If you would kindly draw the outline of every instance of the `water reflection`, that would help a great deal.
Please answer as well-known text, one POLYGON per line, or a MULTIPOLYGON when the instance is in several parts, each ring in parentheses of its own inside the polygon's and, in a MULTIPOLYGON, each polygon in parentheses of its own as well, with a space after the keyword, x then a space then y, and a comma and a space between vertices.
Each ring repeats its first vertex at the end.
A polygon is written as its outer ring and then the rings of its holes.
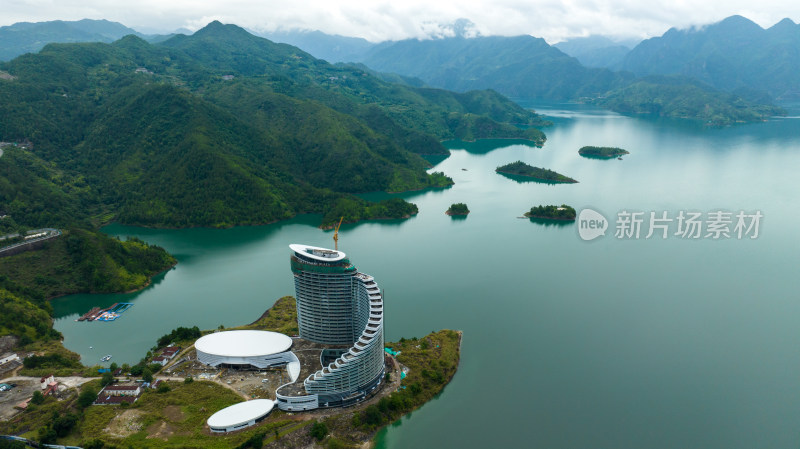
POLYGON ((439 164, 445 160, 450 156, 449 152, 448 154, 440 155, 421 155, 423 158, 431 164, 431 166, 435 166, 439 164))
POLYGON ((500 175, 521 184, 528 183, 534 183, 550 185, 563 185, 576 184, 574 183, 568 183, 556 182, 525 176, 509 174, 506 173, 496 172, 500 175))
POLYGON ((573 225, 575 222, 571 220, 551 220, 531 217, 529 220, 530 222, 546 227, 564 227, 573 225))
POLYGON ((442 142, 444 146, 450 149, 462 149, 471 154, 486 154, 496 149, 508 147, 514 145, 521 145, 536 150, 540 148, 532 141, 521 139, 483 139, 472 142, 468 142, 459 140, 451 140, 442 142))

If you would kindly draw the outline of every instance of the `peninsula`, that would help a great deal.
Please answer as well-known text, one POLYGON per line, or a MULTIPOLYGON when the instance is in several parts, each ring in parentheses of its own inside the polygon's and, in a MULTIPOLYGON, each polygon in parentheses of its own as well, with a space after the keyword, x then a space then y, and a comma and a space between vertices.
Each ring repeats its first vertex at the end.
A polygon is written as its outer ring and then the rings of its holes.
POLYGON ((572 221, 576 220, 576 212, 574 208, 563 203, 561 206, 549 205, 544 206, 542 205, 532 207, 529 211, 524 214, 525 217, 536 219, 572 221))
MULTIPOLYGON (((134 366, 123 365, 116 374, 106 373, 101 381, 96 368, 86 368, 85 377, 70 377, 70 383, 78 386, 64 390, 56 397, 46 396, 42 402, 0 424, 0 434, 19 434, 35 440, 43 439, 53 444, 77 443, 82 447, 136 447, 139 441, 159 442, 155 447, 180 447, 190 440, 193 447, 237 448, 242 447, 309 447, 316 443, 326 447, 361 447, 372 439, 380 429, 422 406, 439 394, 455 375, 460 359, 461 331, 441 330, 421 337, 403 338, 396 342, 386 342, 386 373, 381 384, 369 398, 351 407, 291 413, 275 408, 256 425, 228 433, 212 433, 204 423, 212 414, 227 407, 260 399, 272 399, 270 388, 281 382, 281 369, 261 373, 239 369, 218 369, 202 366, 196 361, 197 350, 194 344, 199 335, 219 335, 221 331, 264 331, 288 333, 298 332, 296 300, 291 295, 279 299, 253 323, 235 328, 200 331, 196 327, 176 329, 160 338, 153 353, 163 353, 172 348, 184 348, 162 367, 154 361, 161 356, 145 358, 134 366), (156 388, 144 388, 135 402, 113 405, 91 405, 105 385, 114 382, 128 384, 152 376, 156 388), (49 421, 54 412, 65 418, 55 423, 49 421)), ((39 387, 39 377, 17 377, 15 381, 19 388, 32 389, 39 387)))
POLYGON ((532 178, 533 180, 550 183, 578 183, 575 179, 571 178, 548 169, 531 166, 521 161, 517 161, 496 168, 496 172, 504 174, 520 176, 532 178))
POLYGON ((579 149, 578 153, 582 156, 589 158, 604 159, 612 159, 629 153, 628 151, 617 147, 607 147, 585 146, 579 149))
MULTIPOLYGON (((136 365, 82 367, 76 360, 76 368, 84 371, 72 377, 50 372, 13 378, 16 400, 0 400, 0 415, 14 418, 0 423, 0 433, 48 444, 79 444, 81 448, 142 447, 142 441, 153 441, 145 447, 184 447, 189 441, 192 447, 243 448, 282 447, 364 447, 380 429, 434 398, 453 377, 459 365, 461 331, 445 330, 386 344, 383 333, 383 298, 374 277, 357 270, 343 251, 291 243, 290 268, 295 281, 296 297, 284 296, 253 323, 233 329, 200 330, 197 326, 178 328, 156 340, 156 344, 136 365), (332 309, 319 306, 328 299, 320 291, 344 292, 332 309), (368 316, 356 314, 355 310, 368 310, 368 316), (362 330, 354 337, 353 328, 362 330)), ((36 368, 33 364, 46 362, 41 356, 26 357, 25 368, 36 368)))

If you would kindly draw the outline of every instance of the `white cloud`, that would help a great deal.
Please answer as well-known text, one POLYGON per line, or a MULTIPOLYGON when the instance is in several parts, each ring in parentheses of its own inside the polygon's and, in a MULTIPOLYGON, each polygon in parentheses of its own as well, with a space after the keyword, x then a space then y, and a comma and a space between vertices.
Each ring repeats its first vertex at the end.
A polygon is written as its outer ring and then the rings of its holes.
POLYGON ((267 31, 278 29, 318 29, 328 33, 363 37, 373 41, 423 36, 453 32, 444 25, 465 17, 475 24, 474 30, 484 35, 506 35, 529 34, 555 42, 569 37, 596 34, 624 37, 648 37, 662 34, 672 26, 681 28, 712 23, 734 14, 740 14, 768 27, 785 17, 800 21, 800 2, 783 0, 767 0, 754 5, 751 1, 737 0, 713 1, 665 0, 652 1, 630 0, 428 0, 363 0, 359 1, 323 0, 278 1, 274 0, 169 0, 140 0, 135 2, 110 0, 5 0, 0 25, 9 25, 19 21, 72 20, 87 18, 117 21, 129 26, 168 31, 183 27, 196 30, 213 20, 237 24, 254 30, 267 31))

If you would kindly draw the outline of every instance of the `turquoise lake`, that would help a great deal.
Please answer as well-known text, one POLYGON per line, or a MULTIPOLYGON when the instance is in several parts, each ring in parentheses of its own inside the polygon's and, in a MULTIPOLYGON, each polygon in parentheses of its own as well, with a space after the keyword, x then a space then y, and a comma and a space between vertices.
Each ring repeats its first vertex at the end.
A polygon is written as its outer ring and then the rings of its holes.
MULTIPOLYGON (((800 443, 800 236, 800 177, 800 115, 794 107, 790 117, 714 130, 679 121, 626 117, 580 105, 526 104, 551 117, 555 125, 545 129, 548 139, 542 149, 507 141, 449 142, 453 154, 433 167, 451 176, 456 184, 448 189, 396 195, 418 204, 420 213, 409 220, 369 222, 342 226, 338 245, 361 271, 371 274, 385 291, 387 342, 446 328, 464 331, 461 366, 454 379, 435 400, 378 434, 378 448, 475 448, 498 447, 565 448, 797 448, 800 443), (668 238, 646 237, 650 211, 676 218, 680 211, 713 212, 761 212, 758 238, 687 239, 673 235, 678 225, 674 221, 668 238), (549 225, 518 218, 533 205, 564 203, 601 212, 611 223, 606 235, 588 242, 578 236, 578 224, 549 225), (578 184, 551 185, 510 179, 494 172, 495 167, 518 160, 578 179, 578 184), (620 211, 646 213, 640 238, 615 238, 615 222, 620 211), (618 146, 631 152, 621 160, 592 160, 577 155, 583 145, 618 146), (466 219, 454 219, 444 214, 450 203, 466 202, 471 212, 466 219)), ((120 295, 74 295, 54 300, 55 327, 64 334, 66 347, 81 354, 85 364, 99 363, 100 356, 113 353, 115 363, 137 362, 159 337, 177 326, 234 326, 255 321, 278 297, 294 294, 288 246, 291 242, 332 247, 332 232, 318 230, 319 216, 303 216, 273 225, 227 229, 156 230, 112 225, 104 229, 112 235, 135 236, 168 249, 180 262, 139 293, 120 295), (93 306, 109 306, 117 301, 135 304, 114 323, 74 321, 93 306)))

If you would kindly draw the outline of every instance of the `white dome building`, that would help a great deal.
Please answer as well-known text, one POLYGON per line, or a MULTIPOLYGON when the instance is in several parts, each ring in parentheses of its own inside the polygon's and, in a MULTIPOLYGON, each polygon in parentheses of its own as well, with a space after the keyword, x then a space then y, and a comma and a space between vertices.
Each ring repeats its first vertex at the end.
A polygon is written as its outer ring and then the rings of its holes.
POLYGON ((266 399, 256 399, 236 404, 221 410, 212 415, 207 421, 210 431, 216 433, 223 433, 238 430, 254 425, 268 416, 274 406, 274 401, 266 399))
POLYGON ((216 367, 221 365, 244 368, 254 367, 259 369, 296 362, 297 358, 289 350, 293 343, 291 338, 283 334, 274 332, 253 330, 233 330, 213 333, 202 337, 196 341, 195 346, 198 361, 204 364, 216 367))

